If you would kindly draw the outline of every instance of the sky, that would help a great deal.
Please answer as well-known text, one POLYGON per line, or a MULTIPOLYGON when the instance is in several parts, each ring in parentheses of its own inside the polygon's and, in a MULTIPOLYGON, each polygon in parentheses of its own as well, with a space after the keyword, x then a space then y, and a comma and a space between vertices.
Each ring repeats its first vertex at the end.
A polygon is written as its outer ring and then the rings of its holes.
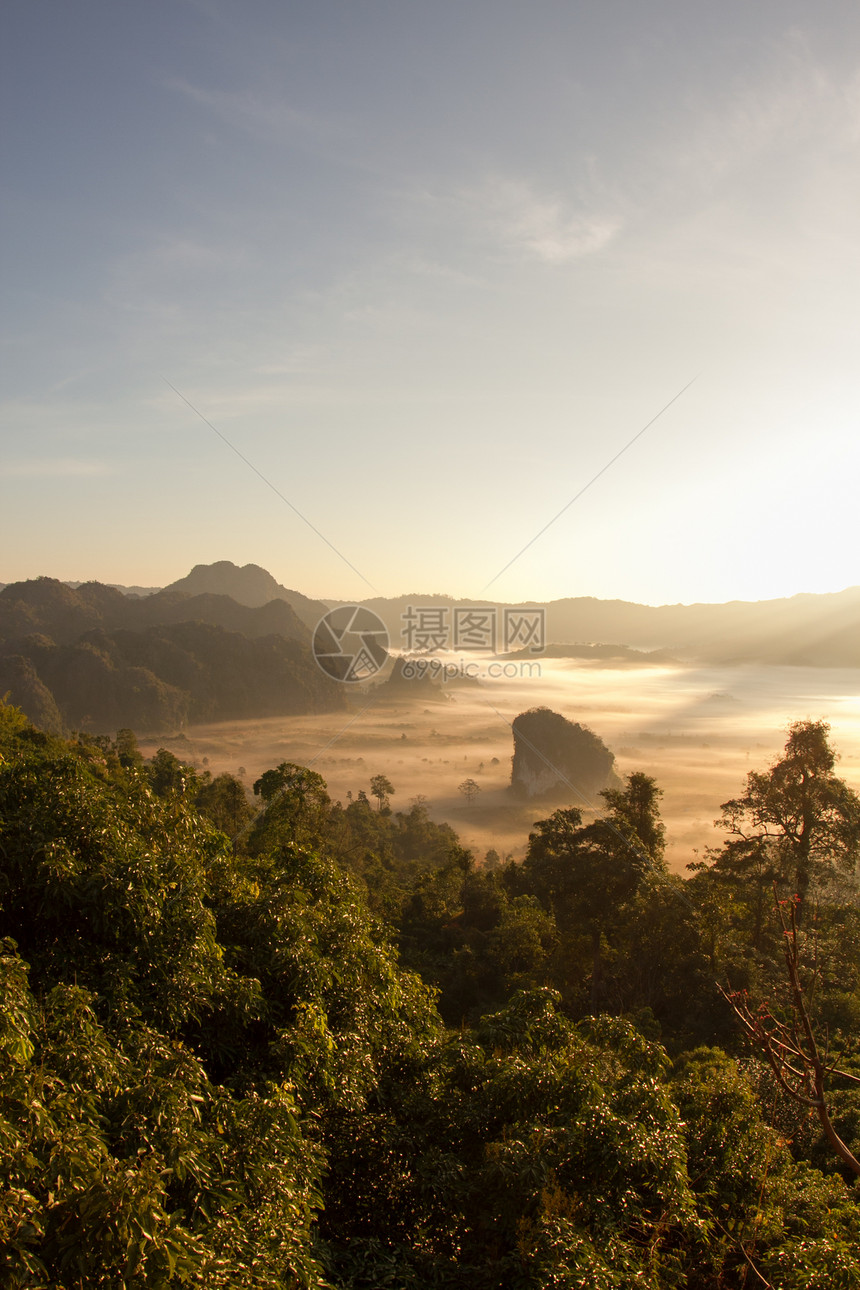
POLYGON ((860 460, 860 9, 853 1, 537 0, 220 0, 4 0, 2 24, 2 315, 0 335, 0 583, 37 576, 161 586, 215 559, 263 565, 287 586, 323 599, 438 592, 516 602, 582 595, 660 603, 770 598, 858 585, 857 494, 860 460))

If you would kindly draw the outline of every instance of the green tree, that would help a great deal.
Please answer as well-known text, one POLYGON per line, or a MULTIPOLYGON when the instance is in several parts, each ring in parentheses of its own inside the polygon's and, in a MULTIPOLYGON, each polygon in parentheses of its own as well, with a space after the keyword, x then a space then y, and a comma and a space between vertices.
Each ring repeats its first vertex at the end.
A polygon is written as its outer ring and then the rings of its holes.
POLYGON ((791 724, 784 754, 767 772, 750 772, 745 793, 724 803, 719 823, 731 835, 717 866, 727 870, 753 870, 760 888, 775 876, 804 902, 812 885, 824 886, 839 873, 854 875, 860 852, 860 799, 834 772, 836 756, 828 741, 830 727, 826 722, 806 720, 791 724))
POLYGON ((824 1178, 818 1171, 793 1161, 786 1136, 767 1122, 766 1112, 746 1071, 719 1049, 701 1048, 680 1057, 672 1082, 673 1099, 686 1126, 687 1171, 696 1202, 700 1226, 688 1231, 686 1261, 689 1287, 770 1285, 785 1290, 828 1290, 860 1286, 860 1214, 849 1190, 839 1177, 824 1178))
POLYGON ((281 1089, 235 1097, 211 1085, 200 1061, 182 1042, 134 1021, 115 1030, 98 1017, 99 998, 80 986, 60 982, 40 1001, 29 990, 27 968, 8 941, 0 958, 0 995, 4 1024, 0 1039, 0 1170, 6 1189, 0 1224, 0 1281, 11 1290, 37 1286, 160 1287, 191 1283, 226 1289, 243 1281, 243 1268, 254 1267, 255 1285, 275 1290, 285 1284, 322 1288, 320 1268, 311 1248, 310 1231, 322 1163, 317 1146, 302 1134, 294 1101, 281 1089))
POLYGON ((389 797, 394 794, 395 790, 393 785, 388 778, 381 774, 374 776, 371 780, 371 795, 376 798, 378 804, 377 809, 380 813, 389 806, 389 797))
POLYGON ((623 906, 632 899, 648 870, 662 869, 663 830, 657 808, 659 790, 649 776, 635 774, 628 777, 624 790, 609 790, 604 794, 609 810, 606 817, 583 827, 581 812, 575 808, 560 809, 546 820, 537 822, 523 866, 521 882, 553 910, 560 931, 568 936, 586 930, 591 942, 591 1008, 595 1011, 601 993, 604 939, 623 906))
POLYGON ((138 746, 136 737, 133 731, 127 728, 123 728, 117 731, 115 743, 116 752, 120 763, 125 769, 136 769, 141 767, 143 763, 143 758, 138 746))
POLYGON ((481 790, 475 779, 468 778, 459 785, 458 791, 462 793, 466 799, 468 806, 471 806, 481 790))
POLYGON ((408 1286, 435 1285, 451 1290, 541 1290, 581 1285, 616 1290, 639 1284, 655 1286, 679 1284, 676 1246, 695 1218, 686 1175, 682 1125, 661 1078, 667 1059, 626 1023, 610 1021, 576 1029, 559 1011, 557 995, 546 990, 521 994, 470 1032, 456 1032, 434 1044, 420 1077, 391 1090, 385 1121, 366 1125, 369 1142, 354 1143, 355 1156, 374 1160, 374 1175, 362 1179, 376 1188, 376 1214, 357 1228, 351 1196, 349 1212, 337 1200, 329 1219, 345 1284, 408 1286))
POLYGON ((662 866, 665 849, 665 828, 659 816, 659 802, 662 792, 652 777, 642 772, 634 772, 627 776, 623 788, 604 790, 601 794, 608 809, 606 820, 619 829, 630 842, 641 847, 655 866, 662 866))
POLYGON ((312 845, 324 836, 326 822, 329 818, 331 803, 324 779, 316 772, 296 763, 284 762, 274 769, 267 770, 253 785, 254 794, 262 799, 264 810, 258 818, 251 833, 249 844, 258 851, 285 842, 297 844, 308 842, 312 845))
POLYGON ((0 1221, 0 1281, 11 1288, 53 1285, 135 1288, 191 1282, 223 1288, 240 1283, 251 1266, 259 1287, 320 1286, 321 1272, 309 1236, 322 1166, 318 1147, 300 1125, 298 1107, 283 1081, 219 1088, 208 1081, 219 1049, 204 1042, 214 1034, 245 1029, 244 1053, 261 1012, 260 982, 236 975, 216 937, 215 904, 245 888, 223 839, 195 813, 187 794, 154 795, 145 776, 118 775, 88 747, 64 745, 0 712, 0 933, 9 937, 0 956, 0 1174, 10 1186, 0 1221))
POLYGON ((146 766, 146 774, 154 792, 161 797, 167 797, 171 795, 181 795, 187 792, 193 794, 199 785, 199 777, 194 768, 183 763, 167 749, 160 748, 146 766))
POLYGON ((198 810, 213 822, 217 828, 233 839, 241 833, 254 817, 255 811, 240 780, 226 772, 201 785, 196 795, 195 803, 198 810))

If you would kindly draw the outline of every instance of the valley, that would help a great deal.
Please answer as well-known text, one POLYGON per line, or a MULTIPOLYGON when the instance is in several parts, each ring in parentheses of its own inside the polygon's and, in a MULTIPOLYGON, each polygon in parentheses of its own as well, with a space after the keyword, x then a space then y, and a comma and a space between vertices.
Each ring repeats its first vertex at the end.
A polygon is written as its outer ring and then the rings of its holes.
POLYGON ((695 852, 717 844, 721 835, 713 826, 721 803, 740 792, 748 772, 778 757, 789 722, 809 717, 831 722, 833 745, 841 752, 840 772, 852 786, 860 785, 860 699, 857 670, 763 666, 723 667, 644 666, 608 667, 561 659, 541 659, 541 676, 483 681, 467 688, 452 688, 446 700, 434 703, 382 702, 371 693, 348 693, 351 711, 192 725, 171 735, 140 741, 147 757, 160 746, 215 773, 244 771, 243 779, 249 787, 263 770, 288 760, 311 766, 325 777, 334 800, 368 789, 371 776, 384 773, 396 787, 391 808, 405 811, 414 797, 424 795, 433 819, 450 823, 479 859, 490 849, 522 858, 530 827, 559 804, 585 806, 575 794, 549 801, 517 802, 508 793, 513 746, 510 722, 522 711, 543 705, 593 729, 613 750, 619 775, 641 770, 654 776, 663 790, 662 811, 668 838, 667 858, 671 869, 682 874, 695 852), (457 788, 468 777, 482 790, 470 806, 457 788))

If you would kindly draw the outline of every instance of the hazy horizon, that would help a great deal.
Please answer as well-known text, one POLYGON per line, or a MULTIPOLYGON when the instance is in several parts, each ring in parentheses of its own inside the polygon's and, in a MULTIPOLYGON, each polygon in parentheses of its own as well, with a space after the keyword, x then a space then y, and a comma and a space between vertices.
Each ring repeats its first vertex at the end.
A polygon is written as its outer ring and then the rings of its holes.
MULTIPOLYGON (((543 601, 534 596, 524 595, 518 601, 488 594, 483 596, 457 596, 445 590, 409 589, 391 592, 380 598, 395 601, 411 597, 431 600, 435 598, 505 604, 550 604, 557 600, 584 598, 602 600, 609 602, 618 601, 654 608, 743 603, 753 604, 771 600, 787 600, 805 596, 838 595, 860 588, 860 582, 822 592, 802 589, 779 596, 763 596, 755 599, 737 596, 732 596, 722 602, 699 599, 679 601, 629 601, 624 597, 608 594, 592 596, 577 592, 564 593, 543 601)), ((0 587, 41 577, 53 578, 70 586, 82 586, 89 582, 95 582, 124 589, 137 588, 152 592, 162 590, 185 577, 191 569, 184 565, 174 576, 160 583, 146 581, 137 583, 94 576, 80 577, 61 577, 55 572, 45 570, 15 577, 0 570, 0 587)), ((265 565, 251 561, 247 562, 269 573, 287 590, 295 591, 326 604, 359 603, 377 598, 377 592, 350 597, 320 593, 312 588, 300 585, 300 579, 290 580, 290 574, 280 577, 265 565)), ((204 565, 222 563, 221 559, 198 562, 204 565)), ((226 563, 236 563, 227 559, 226 563)))

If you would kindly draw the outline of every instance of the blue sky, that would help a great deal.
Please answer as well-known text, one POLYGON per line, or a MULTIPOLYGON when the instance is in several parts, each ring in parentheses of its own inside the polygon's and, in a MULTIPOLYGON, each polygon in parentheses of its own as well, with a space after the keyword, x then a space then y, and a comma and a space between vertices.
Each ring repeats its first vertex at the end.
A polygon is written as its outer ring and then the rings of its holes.
POLYGON ((305 594, 340 597, 440 590, 474 596, 694 377, 694 383, 491 587, 510 601, 586 594, 654 603, 768 597, 857 585, 860 154, 860 11, 854 3, 689 3, 311 0, 151 0, 145 4, 6 0, 3 22, 3 303, 0 405, 0 582, 38 575, 160 585, 216 558, 259 563, 305 594), (263 482, 201 418, 205 417, 268 482, 263 482), (332 545, 325 544, 273 490, 278 490, 332 545))

